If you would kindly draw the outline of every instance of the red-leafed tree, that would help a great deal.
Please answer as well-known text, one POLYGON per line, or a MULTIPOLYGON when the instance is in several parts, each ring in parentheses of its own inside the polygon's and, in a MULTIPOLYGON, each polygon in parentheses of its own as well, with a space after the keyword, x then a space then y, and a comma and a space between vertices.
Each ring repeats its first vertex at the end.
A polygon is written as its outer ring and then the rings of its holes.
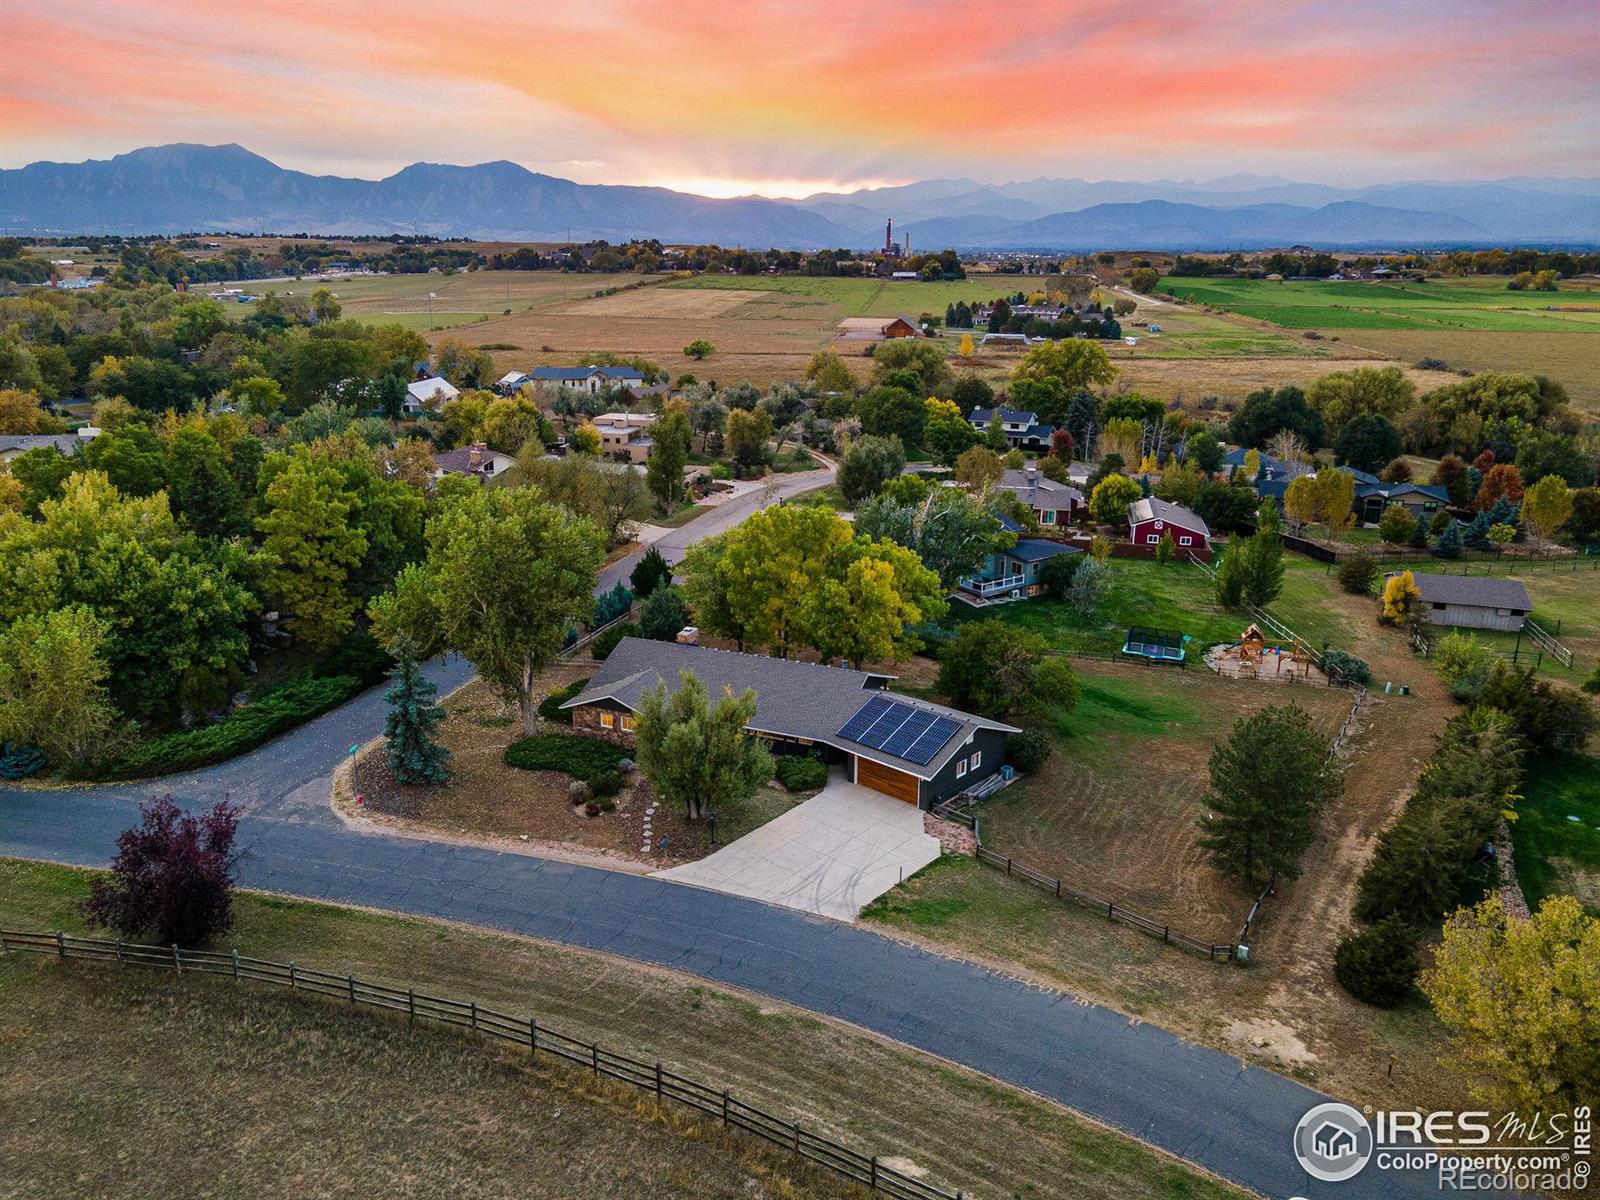
POLYGON ((141 805, 141 825, 122 832, 109 879, 96 879, 82 909, 91 925, 114 930, 133 939, 154 932, 160 944, 196 946, 230 927, 238 809, 223 802, 198 815, 183 813, 167 795, 141 805))
POLYGON ((1514 505, 1521 501, 1524 489, 1522 478, 1517 468, 1511 464, 1495 464, 1490 467, 1484 475, 1482 483, 1473 503, 1473 509, 1480 511, 1486 511, 1493 508, 1497 500, 1503 498, 1514 505))
POLYGON ((1052 433, 1050 441, 1051 448, 1050 454, 1063 462, 1071 462, 1075 449, 1074 440, 1070 432, 1064 429, 1057 429, 1052 433))

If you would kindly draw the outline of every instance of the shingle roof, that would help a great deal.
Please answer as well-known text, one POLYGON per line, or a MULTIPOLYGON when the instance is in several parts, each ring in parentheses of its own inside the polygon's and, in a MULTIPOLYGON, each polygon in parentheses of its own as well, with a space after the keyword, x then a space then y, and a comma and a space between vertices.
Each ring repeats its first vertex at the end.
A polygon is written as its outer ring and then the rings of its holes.
POLYGON ((1038 421, 1036 413, 1026 410, 1017 410, 1001 407, 997 409, 993 408, 975 408, 972 414, 971 421, 975 424, 986 424, 991 420, 995 412, 1000 411, 1002 423, 1015 423, 1034 424, 1038 421))
POLYGON ((1077 488, 1048 479, 1035 468, 1031 480, 1027 469, 1010 469, 1003 472, 998 486, 1013 492, 1032 509, 1039 510, 1050 508, 1068 507, 1085 502, 1083 495, 1077 488))
POLYGON ((670 642, 624 637, 583 692, 561 706, 569 709, 607 698, 636 711, 645 692, 664 684, 672 691, 679 685, 679 670, 689 670, 699 678, 714 699, 726 688, 737 694, 749 689, 757 692, 757 712, 749 728, 765 733, 822 742, 926 779, 932 779, 978 728, 1016 733, 1015 727, 877 688, 888 677, 855 670, 670 642), (961 728, 929 763, 921 764, 839 738, 837 732, 872 695, 891 695, 900 702, 957 720, 961 728))
POLYGON ((535 367, 528 375, 528 378, 541 381, 583 381, 594 375, 599 375, 607 379, 623 381, 643 381, 643 371, 629 367, 606 367, 596 366, 573 368, 545 367, 535 367))
POLYGON ((1173 523, 1198 532, 1209 538, 1211 533, 1204 520, 1196 514, 1183 506, 1152 497, 1145 497, 1131 503, 1128 508, 1128 518, 1130 526, 1142 521, 1157 519, 1173 523))
POLYGON ((408 391, 412 397, 420 401, 425 401, 442 394, 446 399, 452 398, 459 394, 457 389, 444 378, 432 377, 415 381, 408 385, 408 391))
POLYGON ((1035 562, 1044 561, 1065 554, 1077 554, 1082 552, 1079 548, 1067 545, 1061 542, 1044 539, 1021 538, 1011 549, 1001 552, 1024 562, 1035 562))
POLYGON ((86 440, 70 434, 56 435, 8 435, 0 436, 0 452, 24 452, 43 447, 52 447, 64 456, 70 457, 76 453, 81 441, 86 440))
POLYGON ((1494 578, 1483 576, 1456 576, 1415 572, 1413 577, 1424 602, 1498 608, 1515 609, 1530 613, 1533 605, 1524 585, 1519 580, 1494 578))

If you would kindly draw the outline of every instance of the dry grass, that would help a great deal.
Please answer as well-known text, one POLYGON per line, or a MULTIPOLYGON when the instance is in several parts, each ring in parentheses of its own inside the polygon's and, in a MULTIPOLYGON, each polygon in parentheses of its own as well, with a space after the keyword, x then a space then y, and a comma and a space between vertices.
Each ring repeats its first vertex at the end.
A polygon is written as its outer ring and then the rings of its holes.
MULTIPOLYGON (((706 987, 689 977, 609 957, 431 922, 248 894, 238 897, 238 925, 227 942, 257 955, 434 991, 532 1015, 561 1031, 732 1090, 748 1101, 864 1151, 903 1156, 931 1182, 977 1199, 1071 1196, 1092 1200, 1239 1196, 1238 1192, 1135 1142, 1034 1097, 844 1026, 780 1005, 706 987)), ((58 1043, 27 1051, 23 1034, 59 1010, 54 998, 28 984, 35 973, 60 983, 36 962, 0 962, 0 1039, 9 1066, 26 1052, 30 1068, 0 1072, 0 1098, 10 1089, 54 1096, 62 1114, 103 1135, 78 1138, 55 1126, 0 1122, 0 1179, 12 1180, 21 1166, 39 1172, 44 1146, 103 1163, 99 1190, 63 1179, 28 1190, 34 1196, 96 1190, 127 1194, 189 1194, 198 1188, 111 1185, 119 1152, 155 1154, 181 1172, 182 1159, 151 1144, 197 1146, 214 1156, 275 1154, 302 1131, 291 1106, 260 1101, 279 1078, 300 1082, 304 1069, 282 1043, 306 1060, 346 1023, 373 1024, 371 1014, 323 1016, 317 1002, 273 994, 231 1011, 233 981, 115 976, 74 966, 66 986, 85 990, 83 1015, 64 1012, 83 1033, 85 1065, 117 1081, 117 1089, 80 1089, 58 1043), (204 998, 195 1036, 218 1044, 238 1083, 203 1079, 204 1056, 149 1082, 160 1100, 137 1107, 145 1131, 156 1121, 173 1136, 137 1136, 128 1146, 102 1134, 125 1127, 115 1098, 141 1085, 139 1058, 114 1051, 163 1047, 186 995, 204 998), (137 988, 127 1006, 116 998, 119 987, 137 988), (204 1088, 229 1088, 213 1105, 204 1088), (140 1015, 148 1003, 161 1024, 140 1015)), ((338 1108, 320 1108, 308 1144, 287 1150, 341 1156, 309 1181, 333 1194, 479 1194, 436 1185, 428 1169, 481 1172, 489 1194, 657 1195, 626 1180, 597 1193, 494 1172, 542 1170, 531 1153, 512 1163, 515 1138, 537 1137, 544 1115, 576 1103, 473 1053, 462 1040, 419 1038, 427 1088, 412 1088, 413 1074, 372 1072, 350 1055, 358 1086, 347 1096, 339 1080, 316 1074, 344 1099, 338 1108), (401 1151, 422 1165, 414 1175, 390 1178, 383 1173, 401 1151), (373 1111, 374 1097, 384 1097, 393 1117, 373 1111)), ((73 903, 86 892, 89 872, 0 859, 0 923, 35 928, 80 928, 73 903)), ((593 1116, 593 1137, 549 1156, 575 1169, 603 1152, 605 1162, 664 1172, 659 1157, 707 1171, 703 1188, 693 1181, 670 1195, 713 1195, 725 1176, 686 1148, 618 1128, 625 1152, 612 1156, 609 1117, 593 1116)), ((376 1031, 338 1035, 385 1045, 406 1040, 377 1021, 376 1031)))
MULTIPOLYGON (((1593 333, 1514 331, 1361 330, 1349 332, 1349 339, 1378 353, 1391 355, 1407 363, 1430 357, 1440 359, 1456 369, 1543 374, 1564 383, 1574 404, 1592 417, 1600 416, 1600 337, 1593 333)), ((1448 373, 1428 372, 1417 383, 1424 390, 1454 381, 1448 373)))
POLYGON ((1319 728, 1333 732, 1349 709, 1350 695, 1342 690, 1224 679, 1202 668, 1180 671, 1083 660, 1077 664, 1084 691, 1081 709, 1060 721, 1056 754, 1042 773, 1002 792, 982 810, 985 841, 994 851, 1205 940, 1226 944, 1234 937, 1252 896, 1217 873, 1198 844, 1211 747, 1239 720, 1271 704, 1296 704, 1308 711, 1319 728))
MULTIPOLYGON (((1328 373, 1362 366, 1381 367, 1397 365, 1391 361, 1368 356, 1334 361, 1318 358, 1158 358, 1139 355, 1136 349, 1131 357, 1116 357, 1119 372, 1115 386, 1166 400, 1181 400, 1195 407, 1208 396, 1238 403, 1253 391, 1291 384, 1305 388, 1328 373)), ((1447 382, 1450 377, 1405 367, 1405 373, 1422 390, 1447 382)))
POLYGON ((17 1116, 0 1124, 0 1192, 20 1196, 449 1196, 467 1199, 532 1194, 583 1198, 700 1196, 734 1199, 863 1196, 863 1190, 617 1085, 547 1061, 536 1064, 437 1030, 408 1033, 402 1021, 248 987, 13 958, 1 967, 0 1031, 8 1066, 0 1080, 0 1105, 17 1116))
POLYGON ((668 320, 724 316, 749 301, 760 301, 767 293, 756 291, 691 291, 654 287, 625 291, 614 295, 574 303, 570 308, 574 314, 587 318, 624 316, 636 316, 668 320))

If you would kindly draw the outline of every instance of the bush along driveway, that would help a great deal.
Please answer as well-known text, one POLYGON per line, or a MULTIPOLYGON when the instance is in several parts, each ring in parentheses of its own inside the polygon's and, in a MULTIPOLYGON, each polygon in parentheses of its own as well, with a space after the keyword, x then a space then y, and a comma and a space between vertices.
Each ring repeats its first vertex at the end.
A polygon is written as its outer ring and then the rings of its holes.
MULTIPOLYGON (((382 691, 375 690, 243 758, 206 771, 135 786, 46 791, 0 788, 0 854, 90 866, 106 865, 140 798, 157 789, 194 808, 227 795, 242 805, 240 877, 244 886, 473 924, 556 941, 674 968, 841 1019, 1052 1098, 1261 1193, 1351 1199, 1437 1194, 1422 1176, 1369 1172, 1338 1186, 1310 1181, 1291 1153, 1294 1125, 1323 1095, 1270 1071, 1241 1068, 1239 1060, 1118 1014, 963 961, 935 955, 863 929, 754 901, 643 877, 478 848, 364 834, 339 823, 327 804, 332 771, 346 754, 382 727, 382 691)), ((428 673, 447 692, 470 678, 470 665, 455 658, 428 673)))

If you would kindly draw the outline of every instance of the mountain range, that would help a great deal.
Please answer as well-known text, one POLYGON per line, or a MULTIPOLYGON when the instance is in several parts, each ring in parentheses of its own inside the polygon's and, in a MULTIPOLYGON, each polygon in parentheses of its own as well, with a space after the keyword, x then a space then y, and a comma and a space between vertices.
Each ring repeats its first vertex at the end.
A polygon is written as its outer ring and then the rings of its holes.
POLYGON ((510 241, 625 240, 635 237, 758 248, 880 247, 887 221, 917 249, 1079 251, 1095 249, 1248 250, 1298 244, 1332 248, 1593 244, 1600 240, 1600 178, 1394 183, 1351 189, 1268 176, 1236 175, 1213 180, 1099 181, 1042 178, 995 185, 950 178, 781 201, 753 196, 722 200, 656 187, 580 184, 501 161, 468 166, 416 163, 378 181, 289 171, 239 146, 174 144, 81 163, 40 162, 0 172, 0 233, 40 235, 99 232, 130 234, 205 232, 348 234, 424 234, 510 241))

